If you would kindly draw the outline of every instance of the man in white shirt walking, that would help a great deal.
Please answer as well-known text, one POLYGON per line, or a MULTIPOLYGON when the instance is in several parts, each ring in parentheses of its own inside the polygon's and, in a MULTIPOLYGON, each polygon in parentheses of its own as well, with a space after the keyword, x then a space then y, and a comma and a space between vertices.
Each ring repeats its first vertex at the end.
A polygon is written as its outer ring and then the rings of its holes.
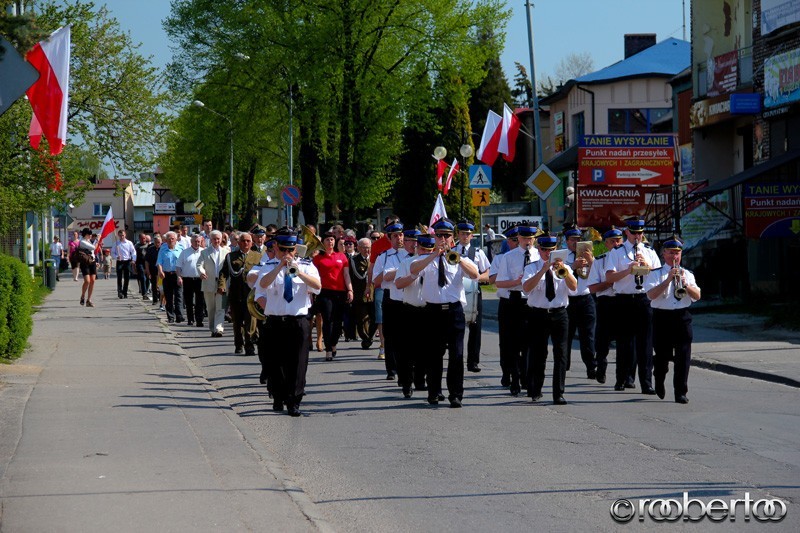
POLYGON ((126 239, 126 232, 123 230, 118 230, 118 240, 112 248, 112 256, 116 261, 117 284, 118 292, 118 298, 122 299, 128 297, 128 290, 132 263, 136 261, 137 255, 136 250, 132 242, 126 239))
POLYGON ((228 253, 228 249, 221 246, 222 235, 220 231, 214 229, 210 234, 210 242, 208 247, 201 252, 196 264, 198 272, 202 281, 201 285, 205 300, 211 334, 212 337, 222 337, 224 328, 224 321, 225 309, 222 301, 225 290, 218 285, 219 272, 228 253))

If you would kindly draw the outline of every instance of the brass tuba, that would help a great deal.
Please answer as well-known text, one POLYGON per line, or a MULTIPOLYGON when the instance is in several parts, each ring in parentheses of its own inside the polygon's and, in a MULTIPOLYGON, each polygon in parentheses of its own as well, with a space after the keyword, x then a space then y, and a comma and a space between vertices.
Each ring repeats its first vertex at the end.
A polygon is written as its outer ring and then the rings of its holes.
POLYGON ((304 258, 313 256, 314 252, 324 249, 324 246, 320 238, 315 235, 310 228, 302 224, 298 227, 300 228, 299 237, 303 240, 304 244, 296 246, 296 256, 304 258))
POLYGON ((252 318, 258 321, 265 321, 266 317, 263 311, 255 300, 256 289, 251 289, 246 302, 248 310, 252 318))

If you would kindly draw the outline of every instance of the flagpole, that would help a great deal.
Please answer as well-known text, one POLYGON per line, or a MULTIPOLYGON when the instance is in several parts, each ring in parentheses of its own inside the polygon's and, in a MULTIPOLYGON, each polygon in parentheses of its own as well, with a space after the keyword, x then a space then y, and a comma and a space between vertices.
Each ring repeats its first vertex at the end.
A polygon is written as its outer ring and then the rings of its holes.
MULTIPOLYGON (((526 0, 527 23, 531 72, 532 100, 534 119, 536 158, 534 168, 538 168, 543 162, 541 141, 541 133, 539 111, 539 104, 536 86, 535 63, 533 37, 532 4, 526 0)), ((549 229, 549 222, 547 212, 547 202, 540 197, 540 210, 545 230, 549 229)))

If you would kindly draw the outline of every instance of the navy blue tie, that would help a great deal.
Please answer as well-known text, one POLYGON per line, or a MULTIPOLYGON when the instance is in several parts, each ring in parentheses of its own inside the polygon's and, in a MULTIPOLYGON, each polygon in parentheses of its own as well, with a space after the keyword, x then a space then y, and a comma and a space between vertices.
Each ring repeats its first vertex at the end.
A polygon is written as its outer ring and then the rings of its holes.
POLYGON ((286 302, 289 303, 293 300, 293 295, 292 278, 287 275, 284 275, 284 289, 283 296, 286 302))

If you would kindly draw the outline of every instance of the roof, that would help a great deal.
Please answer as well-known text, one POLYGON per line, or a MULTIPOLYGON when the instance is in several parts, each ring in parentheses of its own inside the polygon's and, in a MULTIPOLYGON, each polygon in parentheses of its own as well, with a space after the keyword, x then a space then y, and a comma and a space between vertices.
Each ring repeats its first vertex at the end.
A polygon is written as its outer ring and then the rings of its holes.
POLYGON ((91 187, 95 190, 101 190, 116 189, 118 183, 124 188, 128 186, 132 181, 129 179, 101 179, 91 187))
POLYGON ((154 182, 150 181, 140 182, 134 183, 132 187, 133 191, 133 203, 134 207, 152 207, 155 202, 155 196, 153 192, 154 182))
POLYGON ((627 58, 595 72, 568 81, 555 92, 541 100, 547 103, 565 98, 573 86, 609 83, 626 79, 652 77, 663 77, 672 78, 687 69, 691 63, 691 42, 672 38, 668 38, 627 58))
POLYGON ((572 170, 577 168, 577 164, 578 144, 574 144, 574 145, 550 160, 546 162, 547 167, 554 172, 559 172, 567 170, 572 170))
POLYGON ((796 149, 784 153, 729 177, 719 182, 698 191, 696 194, 700 196, 712 196, 764 174, 784 165, 800 159, 800 149, 796 149))

